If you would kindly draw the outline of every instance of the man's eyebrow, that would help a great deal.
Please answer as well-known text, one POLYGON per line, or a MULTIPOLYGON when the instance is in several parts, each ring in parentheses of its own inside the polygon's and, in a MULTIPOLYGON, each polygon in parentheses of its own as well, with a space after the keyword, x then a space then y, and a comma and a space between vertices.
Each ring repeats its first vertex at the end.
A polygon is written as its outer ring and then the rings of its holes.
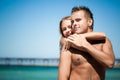
POLYGON ((81 20, 81 18, 77 18, 74 20, 81 20))
MULTIPOLYGON (((76 18, 75 21, 80 21, 82 19, 80 18, 76 18)), ((74 20, 71 20, 71 23, 74 23, 74 20)))
POLYGON ((77 21, 77 22, 81 20, 81 18, 76 18, 75 21, 77 21))

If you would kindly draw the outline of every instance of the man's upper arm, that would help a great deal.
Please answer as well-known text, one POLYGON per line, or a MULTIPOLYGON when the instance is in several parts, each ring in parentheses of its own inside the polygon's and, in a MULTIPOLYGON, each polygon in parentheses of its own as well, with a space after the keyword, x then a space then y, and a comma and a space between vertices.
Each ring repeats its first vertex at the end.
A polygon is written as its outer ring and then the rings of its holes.
POLYGON ((103 46, 103 52, 108 55, 109 59, 109 60, 113 66, 114 62, 114 53, 111 42, 110 41, 107 37, 105 43, 103 46))

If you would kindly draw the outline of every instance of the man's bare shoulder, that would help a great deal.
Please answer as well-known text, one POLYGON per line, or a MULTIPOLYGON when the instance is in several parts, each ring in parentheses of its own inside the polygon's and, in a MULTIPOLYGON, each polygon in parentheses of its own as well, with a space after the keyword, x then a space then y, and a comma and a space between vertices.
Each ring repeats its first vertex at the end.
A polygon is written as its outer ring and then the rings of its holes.
POLYGON ((103 44, 108 45, 112 46, 112 44, 109 38, 106 37, 105 39, 105 43, 103 44))
POLYGON ((107 38, 106 37, 105 42, 103 45, 103 51, 108 54, 114 54, 112 46, 112 44, 109 38, 107 38))

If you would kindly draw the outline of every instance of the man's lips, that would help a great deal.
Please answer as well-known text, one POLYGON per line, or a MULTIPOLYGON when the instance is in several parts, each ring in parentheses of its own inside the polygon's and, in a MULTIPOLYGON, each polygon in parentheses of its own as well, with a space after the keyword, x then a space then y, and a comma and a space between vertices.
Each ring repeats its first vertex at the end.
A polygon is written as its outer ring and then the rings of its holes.
POLYGON ((73 32, 77 31, 80 27, 74 27, 73 30, 73 32))

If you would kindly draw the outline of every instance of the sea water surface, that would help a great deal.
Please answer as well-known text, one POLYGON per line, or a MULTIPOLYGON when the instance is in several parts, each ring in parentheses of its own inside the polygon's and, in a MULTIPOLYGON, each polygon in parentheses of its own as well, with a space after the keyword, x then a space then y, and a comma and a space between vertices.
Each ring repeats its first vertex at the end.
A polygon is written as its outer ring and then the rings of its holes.
MULTIPOLYGON (((0 80, 57 80, 58 74, 58 67, 48 66, 5 66, 1 65, 0 68, 0 80)), ((114 68, 112 69, 108 69, 106 72, 106 76, 105 80, 120 80, 120 68, 114 68)))

